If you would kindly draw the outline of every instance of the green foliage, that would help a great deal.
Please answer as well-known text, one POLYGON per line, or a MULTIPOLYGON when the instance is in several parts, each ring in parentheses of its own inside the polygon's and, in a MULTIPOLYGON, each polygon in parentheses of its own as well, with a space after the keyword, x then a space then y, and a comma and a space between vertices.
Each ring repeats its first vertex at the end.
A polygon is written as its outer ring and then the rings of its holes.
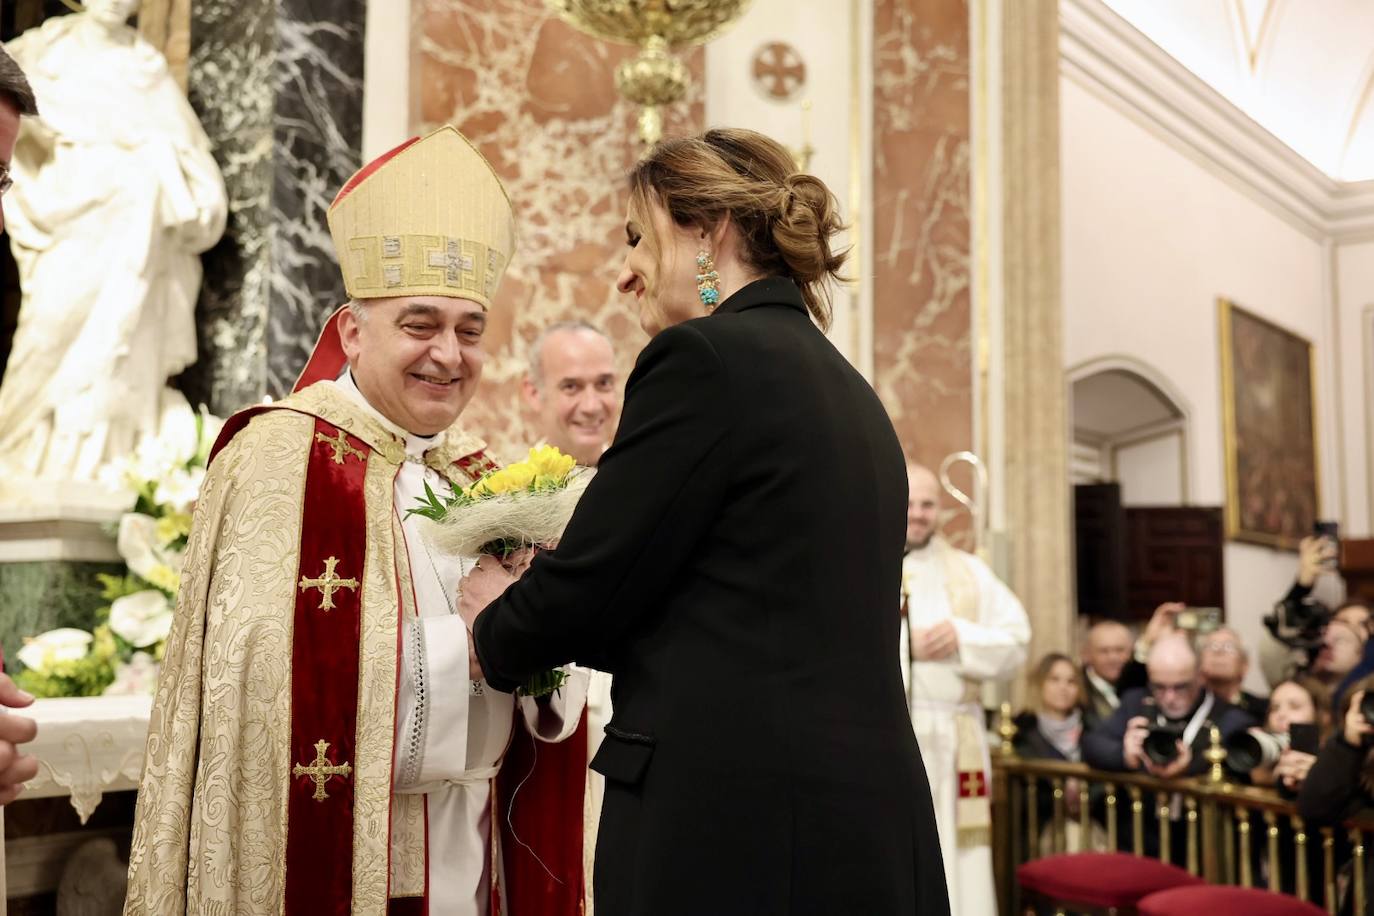
POLYGON ((565 671, 556 668, 533 676, 518 689, 521 695, 537 698, 554 693, 560 689, 567 680, 567 675, 565 671))
MULTIPOLYGON (((107 601, 112 602, 118 599, 155 587, 133 573, 129 573, 123 576, 104 574, 97 574, 96 578, 102 586, 101 596, 107 601)), ((108 607, 103 610, 108 615, 108 607)))
POLYGON ((451 488, 450 495, 442 498, 437 495, 427 482, 424 483, 425 493, 418 507, 409 509, 406 514, 406 519, 413 515, 430 519, 437 522, 442 521, 450 508, 469 504, 472 500, 461 489, 451 488))
POLYGON ((105 625, 95 629, 90 651, 82 659, 52 663, 44 673, 29 669, 18 672, 14 677, 15 683, 35 696, 45 698, 99 696, 115 679, 115 666, 117 659, 117 639, 105 625))

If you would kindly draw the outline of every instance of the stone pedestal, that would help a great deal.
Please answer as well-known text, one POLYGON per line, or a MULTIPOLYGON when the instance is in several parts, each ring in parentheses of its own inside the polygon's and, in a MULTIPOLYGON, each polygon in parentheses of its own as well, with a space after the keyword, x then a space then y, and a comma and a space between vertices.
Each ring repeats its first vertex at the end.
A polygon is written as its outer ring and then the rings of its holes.
POLYGON ((59 627, 92 628, 95 611, 104 604, 97 573, 120 574, 125 570, 115 546, 114 530, 121 512, 112 508, 95 508, 58 502, 46 505, 0 506, 0 621, 0 646, 6 659, 13 660, 25 637, 59 627))

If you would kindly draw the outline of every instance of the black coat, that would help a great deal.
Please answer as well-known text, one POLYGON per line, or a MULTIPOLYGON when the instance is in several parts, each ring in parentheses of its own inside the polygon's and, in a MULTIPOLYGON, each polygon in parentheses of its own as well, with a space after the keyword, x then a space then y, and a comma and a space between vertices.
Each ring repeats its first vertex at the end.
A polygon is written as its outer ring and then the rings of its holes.
POLYGON ((945 914, 948 906, 929 788, 908 715, 898 664, 898 608, 907 490, 903 456, 889 419, 872 389, 814 326, 793 283, 771 278, 751 284, 722 303, 714 315, 665 329, 644 349, 628 382, 622 423, 557 550, 537 557, 526 575, 476 619, 474 642, 491 685, 508 690, 533 673, 573 660, 613 673, 613 716, 592 767, 607 778, 594 875, 598 916, 729 916, 945 914))

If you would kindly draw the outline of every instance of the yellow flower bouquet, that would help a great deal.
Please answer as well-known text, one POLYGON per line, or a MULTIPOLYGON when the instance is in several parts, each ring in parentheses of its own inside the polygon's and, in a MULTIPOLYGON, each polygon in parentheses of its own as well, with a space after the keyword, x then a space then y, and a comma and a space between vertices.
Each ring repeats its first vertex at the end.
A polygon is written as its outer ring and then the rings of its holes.
MULTIPOLYGON (((490 472, 467 487, 453 489, 448 496, 439 496, 428 485, 420 506, 408 512, 431 520, 425 535, 430 544, 447 555, 465 557, 486 554, 505 560, 520 549, 554 546, 561 537, 591 476, 580 472, 573 458, 550 446, 537 446, 521 461, 490 472)), ((526 696, 541 696, 555 691, 567 676, 560 669, 534 676, 521 690, 526 696)))

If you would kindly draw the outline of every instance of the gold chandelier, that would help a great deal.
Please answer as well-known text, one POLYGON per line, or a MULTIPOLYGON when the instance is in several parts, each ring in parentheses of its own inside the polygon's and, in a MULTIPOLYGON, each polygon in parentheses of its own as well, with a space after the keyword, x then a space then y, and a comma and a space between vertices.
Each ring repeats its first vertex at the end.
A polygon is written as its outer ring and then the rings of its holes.
POLYGON ((705 42, 727 29, 748 7, 752 0, 546 0, 547 6, 571 25, 595 37, 640 48, 640 55, 619 64, 615 76, 617 90, 628 100, 644 107, 638 119, 640 137, 648 145, 661 139, 663 122, 662 107, 684 98, 689 81, 687 67, 669 52, 705 42))

